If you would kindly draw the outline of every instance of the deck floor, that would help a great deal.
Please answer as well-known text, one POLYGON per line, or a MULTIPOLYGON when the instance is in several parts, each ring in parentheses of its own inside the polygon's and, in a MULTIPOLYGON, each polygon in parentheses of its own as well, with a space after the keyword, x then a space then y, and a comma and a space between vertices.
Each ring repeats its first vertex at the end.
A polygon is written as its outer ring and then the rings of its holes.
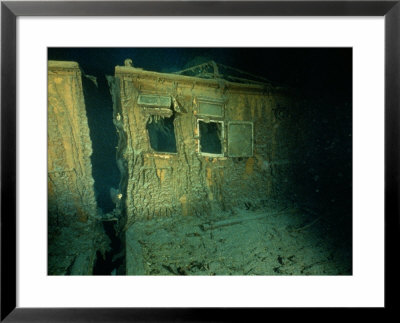
POLYGON ((126 257, 127 274, 164 275, 352 275, 352 263, 351 246, 337 237, 330 238, 331 224, 325 221, 323 216, 312 214, 295 207, 274 209, 245 210, 237 209, 232 213, 222 213, 215 215, 213 219, 197 217, 165 218, 134 223, 126 233, 127 252, 126 257))

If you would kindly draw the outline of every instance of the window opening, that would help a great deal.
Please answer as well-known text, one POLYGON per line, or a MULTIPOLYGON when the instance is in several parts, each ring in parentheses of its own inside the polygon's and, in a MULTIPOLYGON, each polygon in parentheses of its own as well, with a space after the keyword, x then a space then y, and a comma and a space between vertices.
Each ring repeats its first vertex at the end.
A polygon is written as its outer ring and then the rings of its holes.
POLYGON ((154 151, 158 152, 173 153, 177 153, 175 133, 174 130, 174 115, 168 118, 155 115, 151 115, 148 122, 146 126, 148 133, 151 147, 154 151))
POLYGON ((207 122, 204 120, 198 120, 199 142, 199 152, 204 155, 214 155, 223 156, 223 144, 222 146, 223 138, 223 121, 211 121, 207 122))

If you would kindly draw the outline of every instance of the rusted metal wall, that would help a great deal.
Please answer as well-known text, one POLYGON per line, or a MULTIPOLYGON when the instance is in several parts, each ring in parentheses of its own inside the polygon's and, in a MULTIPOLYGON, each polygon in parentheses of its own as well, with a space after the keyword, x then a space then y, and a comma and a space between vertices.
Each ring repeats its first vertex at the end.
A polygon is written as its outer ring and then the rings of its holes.
POLYGON ((258 84, 241 84, 218 80, 207 80, 199 78, 145 71, 127 66, 116 67, 114 85, 114 120, 120 136, 120 141, 117 151, 118 161, 123 177, 121 183, 121 204, 126 212, 128 227, 133 220, 163 216, 180 215, 193 215, 206 216, 216 211, 228 211, 235 207, 247 207, 265 204, 276 195, 275 182, 283 179, 276 174, 285 173, 287 178, 289 146, 279 134, 281 123, 285 122, 284 113, 289 101, 284 89, 258 84), (152 150, 146 125, 150 117, 149 110, 138 103, 139 96, 146 94, 160 95, 171 98, 177 149, 177 153, 161 153, 152 150), (224 122, 223 156, 205 156, 199 153, 198 145, 199 137, 197 126, 197 119, 206 119, 224 122), (252 156, 244 157, 229 157, 228 152, 228 124, 233 121, 245 121, 253 123, 254 139, 253 143, 254 147, 252 156), (223 113, 222 117, 212 117, 201 115, 200 103, 203 99, 222 103, 223 113))
POLYGON ((91 274, 97 250, 104 248, 106 239, 102 229, 96 219, 97 215, 97 205, 94 193, 91 160, 92 148, 85 108, 81 78, 81 72, 77 63, 73 62, 48 61, 48 126, 47 130, 48 144, 48 216, 49 274, 91 274))

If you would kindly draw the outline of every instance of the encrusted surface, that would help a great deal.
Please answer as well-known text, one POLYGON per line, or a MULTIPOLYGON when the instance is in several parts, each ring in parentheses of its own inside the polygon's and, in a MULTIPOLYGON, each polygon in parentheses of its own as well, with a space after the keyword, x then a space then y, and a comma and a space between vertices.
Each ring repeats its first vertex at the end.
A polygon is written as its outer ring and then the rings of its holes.
POLYGON ((273 196, 271 172, 271 168, 284 167, 284 164, 272 164, 279 158, 286 158, 278 150, 276 134, 279 123, 273 111, 277 101, 282 102, 287 101, 281 92, 272 93, 270 89, 226 82, 221 83, 180 76, 147 72, 133 68, 116 67, 116 80, 119 84, 120 111, 115 111, 120 117, 114 121, 118 124, 120 135, 126 136, 126 146, 121 148, 121 163, 125 165, 127 180, 124 198, 128 221, 128 226, 135 219, 177 215, 197 215, 206 216, 215 209, 226 210, 232 207, 263 203, 273 196), (204 119, 208 121, 224 121, 225 133, 228 121, 246 121, 254 123, 254 155, 249 158, 229 158, 227 152, 227 140, 226 135, 223 141, 224 156, 214 158, 199 154, 198 147, 197 119, 204 119), (178 152, 173 154, 155 152, 151 148, 146 126, 149 117, 137 102, 140 93, 148 93, 171 96, 173 101, 182 108, 182 113, 175 112, 174 126, 178 152), (199 102, 205 98, 212 102, 223 102, 223 117, 211 117, 199 114, 199 102))
POLYGON ((132 257, 127 257, 127 275, 347 275, 351 274, 351 267, 348 260, 351 256, 344 243, 333 245, 331 240, 326 239, 326 222, 322 219, 317 220, 310 214, 303 210, 292 207, 278 206, 256 210, 236 210, 232 213, 221 213, 206 220, 195 217, 174 217, 139 221, 129 228, 127 234, 127 251, 132 257))
POLYGON ((206 220, 222 212, 229 215, 235 208, 244 209, 266 207, 282 196, 290 187, 292 172, 288 161, 290 148, 297 144, 289 129, 293 123, 279 106, 290 107, 290 98, 283 89, 269 86, 238 84, 220 80, 206 80, 197 78, 150 72, 128 67, 117 67, 114 82, 114 120, 120 136, 120 144, 118 148, 119 163, 125 175, 120 189, 123 194, 121 206, 126 216, 125 222, 127 253, 127 273, 133 274, 137 269, 139 274, 144 270, 138 268, 137 255, 141 254, 137 238, 142 234, 135 222, 145 220, 169 217, 193 216, 206 220), (170 96, 174 105, 174 123, 177 148, 177 153, 161 153, 152 150, 146 126, 149 116, 138 103, 138 97, 143 93, 166 96, 170 96), (213 156, 199 153, 199 143, 198 120, 205 122, 223 122, 222 156, 213 156), (237 121, 252 126, 253 138, 252 147, 246 147, 248 157, 228 157, 228 123, 237 121), (219 117, 201 114, 200 105, 203 101, 219 103, 224 110, 219 117))
POLYGON ((96 218, 98 214, 93 186, 92 169, 90 158, 92 149, 87 120, 81 80, 81 74, 78 64, 74 62, 58 62, 50 61, 48 67, 48 219, 48 248, 48 274, 91 274, 97 250, 105 250, 107 241, 102 228, 97 222, 96 218))

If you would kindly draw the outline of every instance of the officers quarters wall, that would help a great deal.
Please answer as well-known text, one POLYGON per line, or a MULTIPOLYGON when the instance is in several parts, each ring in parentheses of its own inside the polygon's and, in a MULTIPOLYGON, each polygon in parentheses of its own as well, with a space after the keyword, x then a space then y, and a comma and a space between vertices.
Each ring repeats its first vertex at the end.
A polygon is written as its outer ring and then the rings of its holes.
POLYGON ((121 198, 126 210, 128 226, 135 219, 144 219, 161 216, 182 215, 192 215, 207 216, 214 212, 228 211, 235 207, 249 208, 266 205, 290 186, 288 153, 293 142, 284 139, 288 129, 283 111, 291 104, 284 89, 264 84, 242 84, 219 80, 208 80, 199 78, 145 71, 131 67, 116 67, 114 87, 114 122, 120 137, 117 152, 118 162, 122 173, 121 198))

